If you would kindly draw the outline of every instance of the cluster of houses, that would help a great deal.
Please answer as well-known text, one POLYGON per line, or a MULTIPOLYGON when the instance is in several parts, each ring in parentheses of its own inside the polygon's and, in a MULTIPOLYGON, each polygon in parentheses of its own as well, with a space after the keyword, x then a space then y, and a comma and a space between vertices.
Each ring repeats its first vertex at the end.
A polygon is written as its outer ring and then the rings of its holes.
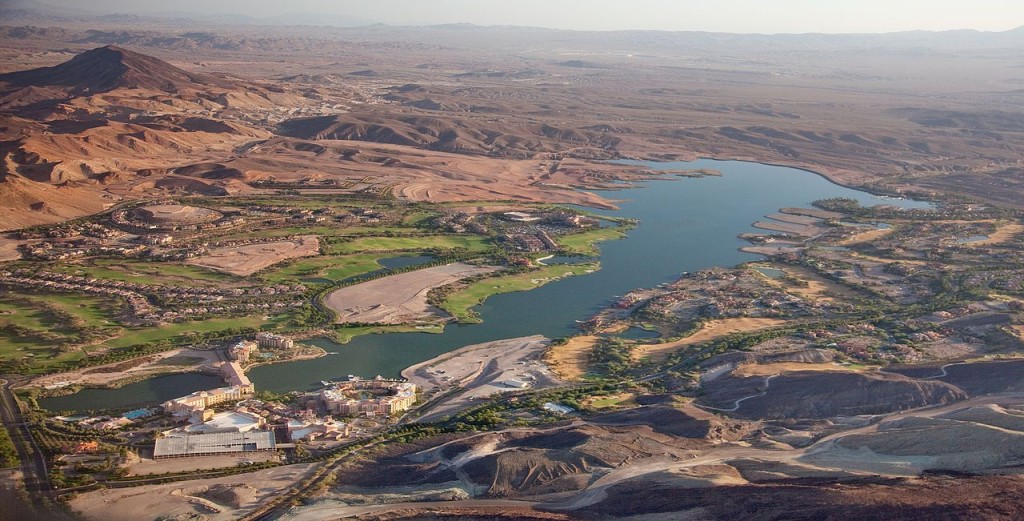
POLYGON ((295 294, 306 290, 302 285, 283 285, 243 288, 215 288, 167 286, 101 279, 57 273, 20 270, 15 272, 0 271, 0 283, 32 289, 42 288, 60 291, 88 293, 122 298, 128 303, 131 313, 140 323, 153 324, 172 321, 190 316, 264 310, 279 310, 304 306, 303 300, 264 302, 223 302, 228 298, 236 298, 295 294), (179 306, 175 309, 161 311, 151 303, 146 294, 159 296, 164 302, 175 301, 190 306, 179 306))
POLYGON ((146 297, 130 289, 122 281, 102 281, 90 278, 75 277, 70 275, 56 274, 47 274, 31 276, 22 276, 3 270, 0 274, 0 284, 36 289, 41 288, 61 291, 76 292, 120 297, 127 302, 133 315, 141 318, 153 315, 155 310, 146 297))
POLYGON ((146 245, 133 245, 109 246, 100 239, 88 238, 82 238, 76 240, 58 243, 48 242, 20 245, 19 250, 23 256, 30 259, 43 260, 64 260, 92 255, 115 255, 124 257, 135 256, 140 256, 150 251, 146 245))

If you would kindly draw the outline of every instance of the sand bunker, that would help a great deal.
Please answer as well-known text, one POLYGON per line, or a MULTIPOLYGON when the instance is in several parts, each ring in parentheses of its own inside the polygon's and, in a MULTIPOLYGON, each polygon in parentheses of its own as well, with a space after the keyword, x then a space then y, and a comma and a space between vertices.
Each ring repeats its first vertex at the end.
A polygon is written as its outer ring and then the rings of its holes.
POLYGON ((240 276, 247 276, 280 262, 291 259, 317 255, 319 251, 319 242, 317 237, 312 235, 299 237, 291 240, 212 249, 209 254, 191 260, 187 263, 240 276))
POLYGON ((445 265, 389 276, 336 290, 325 297, 324 304, 338 314, 337 323, 360 323, 399 324, 435 319, 444 313, 427 303, 427 294, 431 289, 449 284, 468 277, 493 272, 498 268, 475 266, 463 263, 453 263, 445 265))

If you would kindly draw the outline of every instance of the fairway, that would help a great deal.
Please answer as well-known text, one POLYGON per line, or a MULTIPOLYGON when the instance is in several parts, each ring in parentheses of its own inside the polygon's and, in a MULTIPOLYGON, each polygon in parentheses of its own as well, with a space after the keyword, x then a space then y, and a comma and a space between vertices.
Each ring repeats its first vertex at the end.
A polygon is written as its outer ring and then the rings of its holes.
POLYGON ((384 268, 378 261, 383 258, 387 258, 391 255, 369 254, 352 254, 350 255, 332 255, 299 260, 290 264, 263 274, 261 278, 270 283, 297 283, 309 282, 304 279, 320 278, 326 281, 337 282, 356 276, 372 272, 384 268))
POLYGON ((374 251, 444 250, 452 250, 457 249, 484 252, 492 248, 491 240, 476 236, 441 235, 439 236, 407 237, 378 237, 360 238, 349 241, 330 244, 326 249, 329 254, 341 254, 374 251))
POLYGON ((578 275, 593 272, 600 268, 598 263, 577 265, 553 265, 525 272, 483 279, 447 296, 441 307, 462 323, 481 323, 480 318, 471 308, 482 303, 489 297, 497 294, 529 290, 560 279, 567 276, 578 275))
POLYGON ((567 253, 586 255, 597 255, 599 253, 596 243, 603 241, 624 238, 625 234, 619 227, 614 228, 600 228, 580 233, 568 235, 559 236, 557 240, 562 249, 567 253))

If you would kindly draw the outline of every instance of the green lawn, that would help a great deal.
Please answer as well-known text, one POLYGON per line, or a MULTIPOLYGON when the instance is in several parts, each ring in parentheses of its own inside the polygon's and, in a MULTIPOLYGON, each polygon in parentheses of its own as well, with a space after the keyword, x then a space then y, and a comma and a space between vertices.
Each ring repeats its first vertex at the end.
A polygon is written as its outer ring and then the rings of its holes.
POLYGON ((337 282, 347 278, 371 272, 383 268, 377 261, 385 256, 378 254, 354 254, 352 255, 333 255, 303 259, 264 274, 261 278, 269 283, 287 283, 300 282, 304 279, 313 278, 322 278, 337 282))
POLYGON ((116 312, 117 305, 114 301, 93 296, 66 294, 35 294, 7 292, 0 303, 0 325, 10 324, 43 334, 51 335, 53 340, 43 340, 32 336, 22 337, 8 331, 0 331, 0 360, 13 360, 25 359, 30 370, 42 370, 53 365, 82 358, 83 353, 78 350, 62 353, 60 349, 75 340, 78 331, 66 324, 64 318, 52 313, 46 306, 52 306, 81 320, 85 326, 104 328, 118 327, 109 317, 116 312))
POLYGON ((371 334, 406 333, 412 332, 440 333, 444 330, 442 325, 420 327, 404 325, 393 325, 391 326, 368 326, 342 327, 336 328, 332 340, 339 344, 345 344, 351 341, 354 337, 371 334))
POLYGON ((269 324, 278 325, 286 319, 286 315, 277 316, 265 321, 262 315, 242 317, 210 319, 192 322, 174 323, 151 327, 128 329, 118 337, 101 343, 97 347, 117 348, 126 347, 157 341, 173 339, 177 341, 187 342, 189 332, 203 333, 219 332, 235 328, 259 327, 269 324))
POLYGON ((625 233, 621 229, 609 227, 607 228, 598 228, 580 233, 568 235, 560 236, 556 239, 561 247, 569 253, 584 255, 597 255, 599 252, 596 246, 596 242, 618 239, 625 237, 625 233))
POLYGON ((414 226, 438 215, 438 213, 424 210, 422 211, 413 211, 403 217, 402 224, 409 226, 414 226))
POLYGON ((540 286, 566 276, 584 274, 599 268, 599 263, 577 265, 557 265, 547 266, 523 273, 487 278, 471 284, 464 289, 448 295, 441 307, 462 323, 480 323, 480 318, 470 308, 483 302, 492 295, 533 289, 540 286))
POLYGON ((414 250, 418 251, 434 249, 446 250, 451 249, 462 249, 483 252, 492 248, 492 243, 488 238, 476 236, 450 235, 441 235, 437 236, 409 237, 376 237, 358 238, 350 241, 335 243, 328 246, 328 254, 337 254, 356 253, 372 251, 405 251, 414 250))
POLYGON ((375 227, 371 226, 355 226, 351 227, 339 226, 320 225, 316 226, 300 226, 266 229, 253 232, 233 233, 220 238, 225 240, 237 238, 279 237, 295 235, 317 235, 323 237, 374 235, 386 233, 411 234, 422 233, 424 232, 416 228, 388 226, 375 227))

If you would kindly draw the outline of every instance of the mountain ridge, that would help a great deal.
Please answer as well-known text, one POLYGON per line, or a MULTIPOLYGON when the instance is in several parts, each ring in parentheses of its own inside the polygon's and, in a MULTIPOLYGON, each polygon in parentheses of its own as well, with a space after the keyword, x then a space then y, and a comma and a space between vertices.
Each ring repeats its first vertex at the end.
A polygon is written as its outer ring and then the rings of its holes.
POLYGON ((230 87, 232 82, 210 76, 186 71, 157 58, 113 45, 106 45, 82 53, 59 65, 0 74, 0 81, 13 88, 36 87, 58 87, 69 88, 71 93, 77 95, 103 93, 119 88, 153 89, 169 93, 174 93, 184 90, 208 87, 230 87))

